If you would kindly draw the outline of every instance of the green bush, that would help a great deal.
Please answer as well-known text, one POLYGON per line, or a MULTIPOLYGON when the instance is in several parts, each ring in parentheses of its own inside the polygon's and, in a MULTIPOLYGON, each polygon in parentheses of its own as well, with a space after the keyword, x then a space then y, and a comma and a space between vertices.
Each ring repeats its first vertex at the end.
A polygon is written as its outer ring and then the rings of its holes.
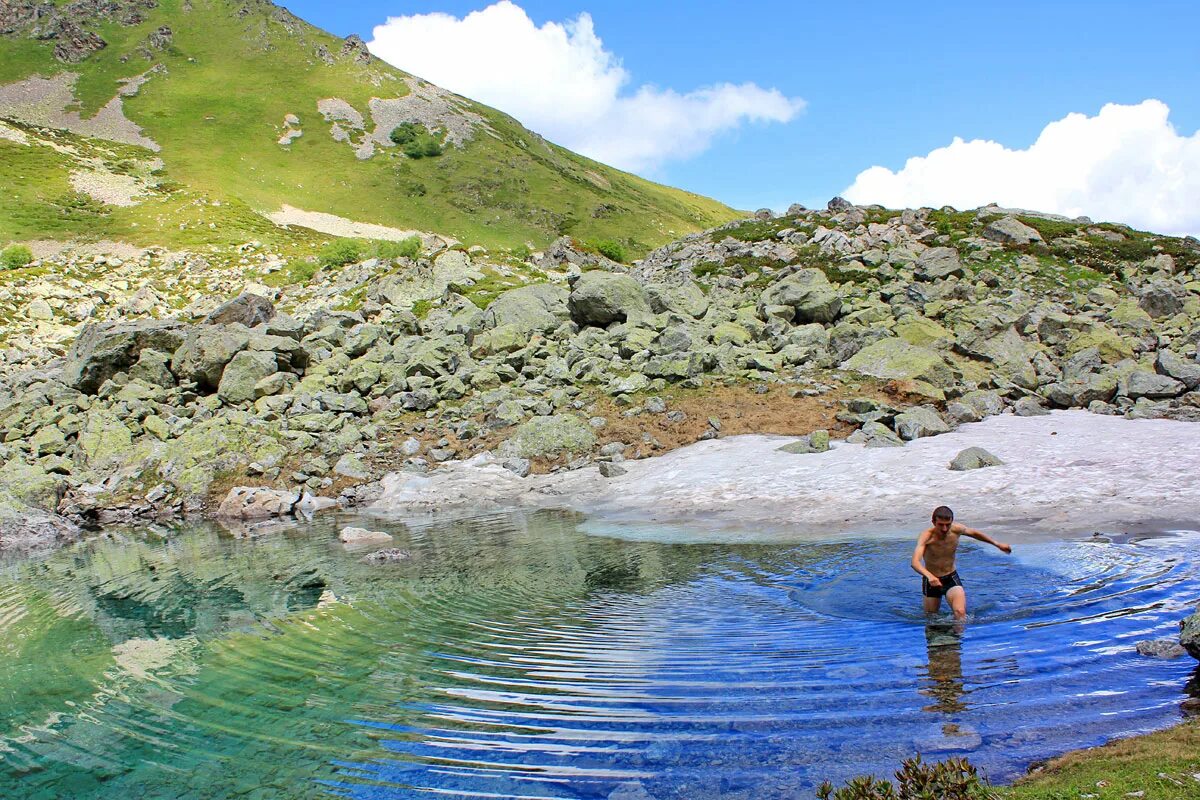
POLYGON ((352 239, 338 239, 324 246, 318 251, 317 258, 322 267, 343 266, 362 259, 362 248, 359 242, 352 239))
POLYGON ((417 123, 407 122, 399 125, 391 132, 390 137, 391 141, 396 144, 402 146, 414 141, 423 131, 417 123))
POLYGON ((596 244, 595 248, 597 252, 615 262, 622 263, 626 261, 626 254, 624 249, 619 243, 609 240, 605 240, 596 244))
POLYGON ((511 257, 519 261, 523 262, 529 259, 532 254, 531 248, 527 245, 522 243, 511 248, 510 253, 511 257))
POLYGON ((421 254, 422 248, 421 240, 415 235, 399 241, 379 241, 372 247, 372 256, 381 260, 390 260, 398 258, 404 258, 415 259, 421 254))
POLYGON ((925 800, 930 797, 939 800, 994 800, 998 797, 977 774, 976 770, 965 758, 951 758, 944 762, 932 763, 923 762, 919 755, 904 761, 900 769, 894 772, 896 783, 864 776, 853 779, 843 787, 835 790, 827 780, 815 793, 820 800, 925 800))
POLYGON ((23 267, 30 263, 33 259, 33 253, 29 248, 23 245, 10 245, 0 252, 0 265, 7 269, 18 269, 23 267))

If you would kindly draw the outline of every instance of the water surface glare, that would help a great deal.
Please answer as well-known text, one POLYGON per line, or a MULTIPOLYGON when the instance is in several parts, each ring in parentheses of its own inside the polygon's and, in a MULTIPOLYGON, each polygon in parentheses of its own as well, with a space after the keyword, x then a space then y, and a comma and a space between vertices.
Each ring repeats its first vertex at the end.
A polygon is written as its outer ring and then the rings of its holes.
POLYGON ((1133 647, 1141 639, 1173 636, 1194 599, 1199 533, 1180 531, 1145 538, 1113 537, 1022 545, 1012 557, 968 543, 959 558, 974 615, 964 630, 921 614, 909 538, 778 544, 683 544, 587 536, 575 514, 496 515, 406 527, 370 519, 366 526, 391 530, 410 560, 373 566, 335 540, 344 518, 240 539, 209 525, 127 532, 0 568, 0 797, 17 799, 200 798, 597 798, 810 798, 815 784, 868 772, 884 775, 916 750, 934 758, 966 754, 994 780, 1010 780, 1039 758, 1175 723, 1196 662, 1140 658, 1133 647))

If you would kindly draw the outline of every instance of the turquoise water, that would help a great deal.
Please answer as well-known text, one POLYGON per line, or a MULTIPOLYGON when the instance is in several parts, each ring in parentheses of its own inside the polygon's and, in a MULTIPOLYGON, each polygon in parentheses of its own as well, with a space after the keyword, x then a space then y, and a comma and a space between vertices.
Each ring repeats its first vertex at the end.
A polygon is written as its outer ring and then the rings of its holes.
POLYGON ((238 538, 210 525, 118 532, 35 561, 6 562, 0 574, 0 798, 351 798, 470 797, 607 798, 811 798, 814 784, 867 772, 885 774, 917 749, 931 757, 966 754, 994 780, 1012 779, 1038 758, 1175 723, 1195 661, 1142 659, 1132 649, 1139 639, 1171 636, 1195 599, 1198 533, 1180 531, 1147 538, 1111 537, 1021 546, 1013 558, 968 543, 959 557, 974 616, 965 629, 923 618, 907 538, 788 544, 688 544, 588 535, 575 515, 538 512, 406 526, 345 518, 238 538), (349 522, 392 530, 410 560, 372 566, 336 541, 336 530, 349 522))

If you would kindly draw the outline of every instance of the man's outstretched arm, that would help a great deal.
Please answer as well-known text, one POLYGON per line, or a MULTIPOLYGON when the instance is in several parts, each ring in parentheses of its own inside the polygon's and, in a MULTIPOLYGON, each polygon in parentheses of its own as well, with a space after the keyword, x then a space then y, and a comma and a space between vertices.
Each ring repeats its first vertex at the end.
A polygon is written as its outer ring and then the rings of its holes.
POLYGON ((963 526, 963 530, 959 533, 994 546, 1009 555, 1012 551, 1012 547, 1006 543, 1000 542, 993 539, 981 531, 963 526))

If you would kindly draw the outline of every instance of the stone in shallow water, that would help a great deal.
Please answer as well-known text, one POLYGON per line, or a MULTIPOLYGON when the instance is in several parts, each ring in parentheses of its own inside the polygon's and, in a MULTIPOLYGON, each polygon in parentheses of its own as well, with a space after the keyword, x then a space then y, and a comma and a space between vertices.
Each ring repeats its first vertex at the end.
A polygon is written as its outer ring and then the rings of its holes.
POLYGON ((392 563, 410 560, 412 556, 410 552, 406 550, 398 548, 386 548, 374 552, 364 557, 361 561, 374 564, 379 564, 392 563))
POLYGON ((1179 642, 1171 639, 1140 640, 1135 647, 1138 654, 1143 656, 1162 659, 1175 659, 1188 653, 1179 642))
POLYGON ((339 541, 346 544, 362 544, 379 542, 392 540, 392 536, 386 532, 380 531, 373 531, 358 527, 350 526, 346 526, 339 532, 339 541))

